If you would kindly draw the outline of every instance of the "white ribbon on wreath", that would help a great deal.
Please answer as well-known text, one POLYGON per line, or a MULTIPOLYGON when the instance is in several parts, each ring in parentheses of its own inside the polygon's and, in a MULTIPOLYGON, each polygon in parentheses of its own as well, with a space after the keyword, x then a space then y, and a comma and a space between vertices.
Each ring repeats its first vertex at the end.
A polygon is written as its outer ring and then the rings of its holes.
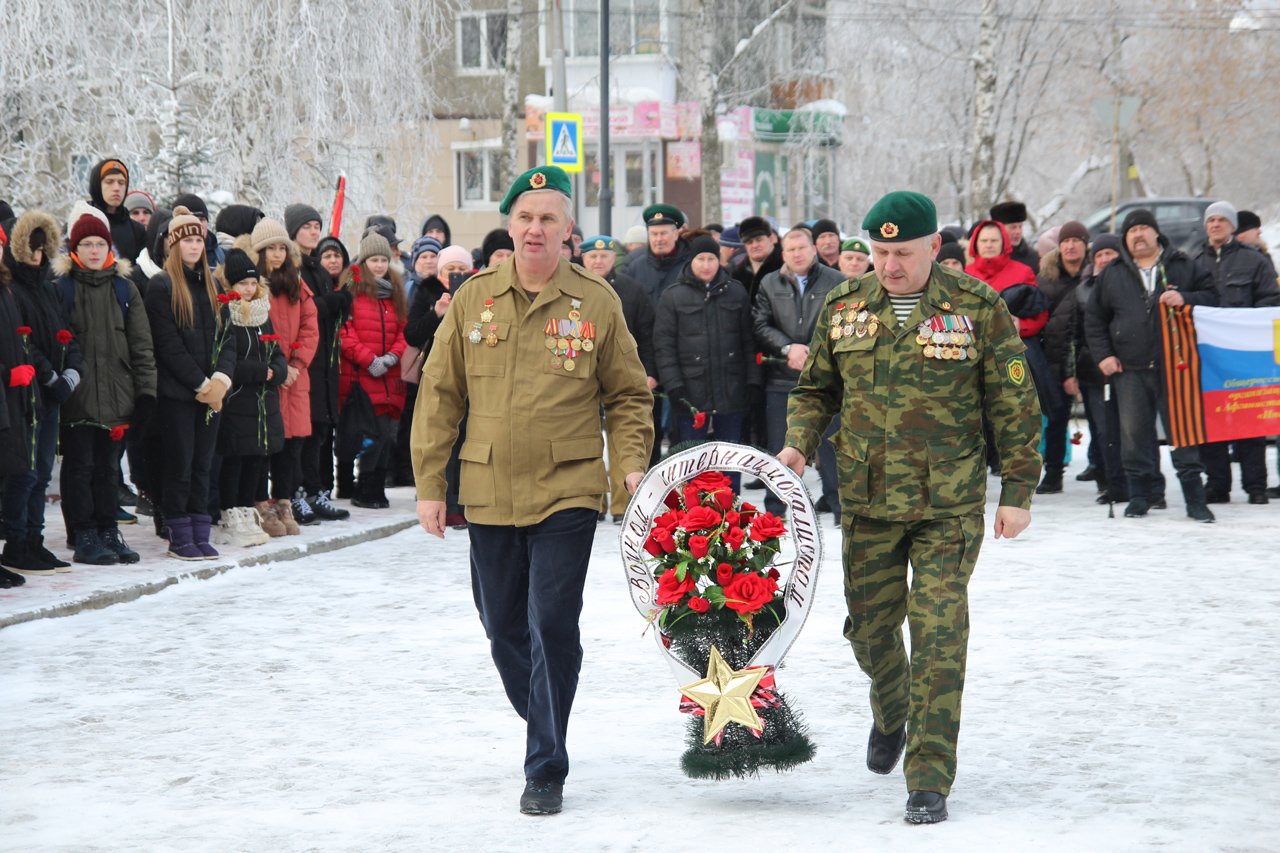
MULTIPOLYGON (((810 611, 821 559, 821 535, 816 510, 801 479, 774 456, 752 447, 724 442, 708 442, 670 456, 647 471, 630 502, 622 524, 620 543, 625 575, 633 605, 647 619, 663 607, 656 602, 657 583, 650 558, 644 547, 656 516, 668 511, 664 501, 673 487, 710 470, 759 478, 787 507, 786 532, 773 565, 786 578, 783 588, 784 620, 749 661, 748 667, 770 666, 776 668, 794 642, 810 611)), ((679 685, 704 676, 672 654, 663 643, 661 633, 655 629, 655 639, 671 666, 679 685)))

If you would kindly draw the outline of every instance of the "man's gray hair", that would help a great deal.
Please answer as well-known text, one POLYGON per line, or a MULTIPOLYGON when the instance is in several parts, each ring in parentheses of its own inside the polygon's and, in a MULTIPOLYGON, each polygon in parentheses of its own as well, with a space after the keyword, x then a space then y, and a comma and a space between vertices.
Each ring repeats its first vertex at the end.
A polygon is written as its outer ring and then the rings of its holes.
POLYGON ((518 206, 521 199, 527 196, 531 196, 537 194, 554 193, 563 199, 564 214, 567 222, 572 222, 574 218, 574 208, 572 198, 556 190, 548 188, 534 190, 528 190, 518 196, 513 204, 512 211, 518 206))

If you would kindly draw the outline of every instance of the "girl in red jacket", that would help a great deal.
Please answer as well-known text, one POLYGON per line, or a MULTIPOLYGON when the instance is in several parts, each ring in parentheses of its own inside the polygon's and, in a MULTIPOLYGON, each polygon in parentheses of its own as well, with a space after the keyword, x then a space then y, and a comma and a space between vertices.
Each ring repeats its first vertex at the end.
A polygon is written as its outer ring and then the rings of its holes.
POLYGON ((406 347, 403 332, 407 316, 406 296, 401 276, 390 267, 391 249, 386 239, 376 232, 370 232, 360 243, 359 262, 347 271, 341 284, 353 293, 351 315, 340 331, 341 358, 338 395, 343 407, 341 418, 349 421, 372 409, 372 420, 359 428, 364 431, 364 443, 358 455, 358 479, 353 505, 369 508, 386 508, 385 481, 391 462, 394 438, 405 403, 405 386, 396 367, 406 347), (367 397, 369 406, 357 398, 361 393, 367 397))

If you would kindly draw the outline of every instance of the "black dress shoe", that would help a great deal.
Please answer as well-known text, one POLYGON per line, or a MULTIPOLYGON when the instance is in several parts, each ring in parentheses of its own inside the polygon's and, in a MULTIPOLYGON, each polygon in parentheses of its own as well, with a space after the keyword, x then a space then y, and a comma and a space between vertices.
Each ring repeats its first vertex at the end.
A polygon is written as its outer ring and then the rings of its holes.
POLYGON ((520 800, 520 812, 527 815, 550 815, 557 814, 562 810, 563 792, 563 784, 542 780, 528 780, 520 800))
POLYGON ((1167 502, 1164 498, 1161 498, 1150 501, 1150 509, 1155 510, 1167 510, 1168 506, 1167 502))
POLYGON ((1205 502, 1208 504, 1221 504, 1230 502, 1230 493, 1225 491, 1215 489, 1213 490, 1206 490, 1205 495, 1205 502))
POLYGON ((1280 498, 1280 487, 1269 487, 1266 491, 1266 495, 1271 498, 1280 498))
POLYGON ((876 774, 885 775, 891 773, 902 755, 906 745, 906 730, 905 723, 893 732, 886 734, 881 733, 877 726, 873 723, 868 743, 867 754, 867 768, 876 774))
POLYGON ((1249 494, 1248 503, 1254 505, 1264 505, 1269 503, 1269 499, 1266 491, 1256 492, 1249 494))
POLYGON ((1097 469, 1090 464, 1087 468, 1075 477, 1076 480, 1082 482, 1094 481, 1098 479, 1097 469))
POLYGON ((946 796, 932 791, 910 791, 904 815, 904 820, 909 823, 918 824, 930 824, 945 821, 948 816, 946 805, 946 796))
POLYGON ((1124 516, 1128 518, 1140 518, 1146 516, 1150 506, 1145 498, 1133 498, 1129 503, 1124 512, 1124 516))

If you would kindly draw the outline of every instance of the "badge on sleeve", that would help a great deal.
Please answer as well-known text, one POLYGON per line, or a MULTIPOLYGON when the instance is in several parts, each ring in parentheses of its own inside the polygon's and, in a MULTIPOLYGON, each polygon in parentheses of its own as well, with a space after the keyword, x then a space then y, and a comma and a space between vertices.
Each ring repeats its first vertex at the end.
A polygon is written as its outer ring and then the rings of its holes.
POLYGON ((1027 365, 1024 358, 1021 355, 1010 358, 1006 364, 1006 374, 1010 382, 1016 386, 1023 386, 1027 379, 1027 365))

